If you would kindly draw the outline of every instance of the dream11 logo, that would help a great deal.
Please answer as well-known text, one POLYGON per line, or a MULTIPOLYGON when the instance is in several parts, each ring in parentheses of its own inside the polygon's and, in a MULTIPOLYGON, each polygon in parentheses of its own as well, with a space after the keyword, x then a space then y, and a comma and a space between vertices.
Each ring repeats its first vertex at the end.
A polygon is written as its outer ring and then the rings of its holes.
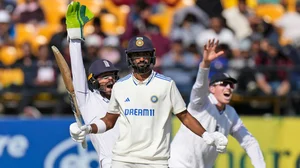
POLYGON ((88 145, 88 149, 83 149, 80 143, 78 143, 74 142, 71 138, 65 140, 60 143, 53 148, 51 150, 46 157, 44 163, 44 168, 72 168, 76 167, 81 168, 100 168, 99 164, 99 160, 98 156, 91 143, 90 142, 88 137, 87 136, 88 145))

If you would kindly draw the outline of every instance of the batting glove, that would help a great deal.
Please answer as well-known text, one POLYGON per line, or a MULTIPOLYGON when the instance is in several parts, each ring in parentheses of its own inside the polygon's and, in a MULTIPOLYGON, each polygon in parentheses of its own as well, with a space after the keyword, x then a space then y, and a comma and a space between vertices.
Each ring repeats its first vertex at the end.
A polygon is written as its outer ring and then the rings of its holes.
POLYGON ((67 12, 66 15, 66 21, 68 36, 71 39, 77 39, 84 40, 83 33, 83 29, 84 25, 94 17, 93 13, 84 5, 80 5, 80 3, 78 2, 71 2, 68 6, 67 12))
POLYGON ((220 153, 222 153, 226 152, 226 148, 228 143, 228 139, 222 134, 218 132, 208 133, 209 132, 204 132, 202 136, 203 140, 209 145, 212 145, 216 147, 216 151, 220 153))
POLYGON ((79 127, 78 128, 78 124, 75 122, 71 124, 69 128, 70 134, 72 139, 76 142, 80 143, 84 141, 86 135, 90 133, 91 133, 92 129, 90 125, 86 125, 79 127))
POLYGON ((228 143, 228 141, 227 137, 222 134, 223 133, 217 132, 213 132, 212 134, 214 138, 215 139, 214 144, 216 147, 217 152, 221 153, 225 153, 226 152, 226 148, 228 143))

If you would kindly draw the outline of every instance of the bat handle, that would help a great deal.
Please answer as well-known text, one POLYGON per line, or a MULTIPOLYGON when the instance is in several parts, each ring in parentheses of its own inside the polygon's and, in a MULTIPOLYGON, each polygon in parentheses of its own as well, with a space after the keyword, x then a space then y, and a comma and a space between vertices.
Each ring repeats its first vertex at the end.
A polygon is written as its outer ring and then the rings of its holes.
POLYGON ((81 144, 84 149, 87 149, 87 143, 85 138, 84 140, 81 144))
MULTIPOLYGON (((75 114, 75 117, 78 127, 81 127, 82 125, 81 121, 78 119, 78 115, 77 117, 75 113, 74 116, 75 114)), ((87 143, 85 138, 81 144, 84 149, 88 148, 87 147, 87 143)))

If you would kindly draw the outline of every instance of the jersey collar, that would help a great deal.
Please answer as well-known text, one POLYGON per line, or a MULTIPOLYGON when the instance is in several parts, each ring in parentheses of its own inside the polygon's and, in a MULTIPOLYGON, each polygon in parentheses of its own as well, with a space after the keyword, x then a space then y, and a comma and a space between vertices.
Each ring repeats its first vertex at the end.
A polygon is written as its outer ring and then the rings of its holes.
POLYGON ((140 81, 134 77, 133 72, 132 74, 132 78, 135 85, 148 85, 152 80, 156 73, 156 72, 152 70, 152 72, 150 76, 146 79, 144 81, 140 81))

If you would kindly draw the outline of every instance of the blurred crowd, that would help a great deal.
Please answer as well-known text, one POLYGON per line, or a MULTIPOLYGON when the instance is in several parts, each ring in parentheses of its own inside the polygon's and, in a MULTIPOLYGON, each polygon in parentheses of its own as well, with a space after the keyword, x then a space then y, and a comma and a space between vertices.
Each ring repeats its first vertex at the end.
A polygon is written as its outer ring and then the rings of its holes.
MULTIPOLYGON (((95 19, 84 28, 85 39, 82 43, 86 70, 95 59, 101 58, 110 60, 121 70, 120 77, 130 73, 124 50, 129 39, 136 35, 146 35, 152 40, 156 49, 156 70, 161 73, 172 78, 176 83, 186 102, 188 102, 191 89, 194 82, 201 58, 202 48, 209 38, 219 39, 219 50, 223 50, 225 54, 212 63, 210 75, 220 72, 226 72, 239 81, 234 91, 233 106, 241 106, 240 114, 264 114, 257 109, 266 107, 269 114, 278 106, 280 115, 300 114, 300 71, 299 67, 300 61, 300 1, 296 0, 147 0, 96 0, 78 1, 86 5, 95 13, 95 19), (245 97, 250 98, 243 102, 245 97), (245 103, 241 105, 236 102, 245 103)), ((72 114, 66 90, 50 47, 54 44, 62 53, 70 66, 70 61, 67 35, 64 15, 67 8, 68 0, 0 0, 0 113, 10 115, 21 115, 37 117, 44 115, 63 115, 72 114)))

